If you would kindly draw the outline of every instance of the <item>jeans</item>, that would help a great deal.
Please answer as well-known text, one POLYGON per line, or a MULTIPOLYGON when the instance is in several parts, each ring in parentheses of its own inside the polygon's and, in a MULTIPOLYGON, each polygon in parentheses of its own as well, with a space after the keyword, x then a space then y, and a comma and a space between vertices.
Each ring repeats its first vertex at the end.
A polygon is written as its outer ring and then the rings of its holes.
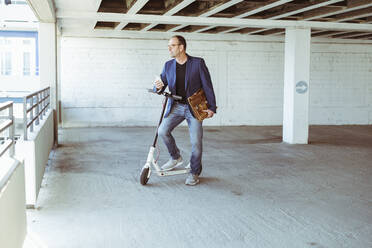
POLYGON ((191 169, 191 173, 195 175, 200 175, 202 169, 202 165, 201 161, 202 157, 202 140, 203 134, 202 123, 192 116, 192 115, 187 104, 183 104, 174 102, 171 110, 168 116, 164 118, 161 124, 158 129, 158 134, 164 142, 172 159, 178 159, 180 156, 180 152, 177 146, 174 138, 171 133, 175 127, 179 125, 182 121, 186 119, 189 129, 190 140, 192 148, 191 155, 190 163, 191 169))

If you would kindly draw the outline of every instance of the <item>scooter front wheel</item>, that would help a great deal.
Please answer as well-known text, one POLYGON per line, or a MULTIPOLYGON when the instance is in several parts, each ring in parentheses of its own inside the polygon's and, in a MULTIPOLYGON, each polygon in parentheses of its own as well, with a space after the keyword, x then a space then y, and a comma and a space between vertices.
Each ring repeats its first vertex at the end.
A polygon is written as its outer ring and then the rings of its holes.
POLYGON ((142 169, 140 177, 140 182, 142 185, 146 185, 149 179, 150 173, 150 169, 149 167, 146 167, 142 168, 142 169))

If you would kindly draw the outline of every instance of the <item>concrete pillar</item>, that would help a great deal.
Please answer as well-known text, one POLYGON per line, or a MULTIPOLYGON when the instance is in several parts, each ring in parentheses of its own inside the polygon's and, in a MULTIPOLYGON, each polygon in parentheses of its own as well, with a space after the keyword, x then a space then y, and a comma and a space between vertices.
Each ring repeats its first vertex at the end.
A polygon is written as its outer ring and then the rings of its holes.
POLYGON ((39 25, 39 40, 40 78, 40 88, 50 87, 50 106, 53 111, 54 115, 55 135, 55 140, 57 144, 57 131, 58 123, 57 119, 58 113, 58 103, 57 70, 57 60, 56 37, 56 23, 45 23, 41 22, 39 25))
POLYGON ((285 36, 285 57, 284 80, 284 95, 283 118, 283 141, 292 144, 308 144, 308 129, 309 123, 308 119, 309 109, 309 86, 310 64, 310 52, 311 30, 308 28, 287 28, 285 36))

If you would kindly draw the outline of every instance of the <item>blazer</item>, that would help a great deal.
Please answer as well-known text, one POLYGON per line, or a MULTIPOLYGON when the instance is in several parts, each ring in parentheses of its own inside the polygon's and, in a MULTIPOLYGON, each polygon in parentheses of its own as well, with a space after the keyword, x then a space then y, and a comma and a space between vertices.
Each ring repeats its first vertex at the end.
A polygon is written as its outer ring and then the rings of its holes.
MULTIPOLYGON (((203 59, 198 57, 194 57, 187 55, 186 67, 185 80, 185 85, 186 97, 188 98, 201 88, 204 90, 207 100, 208 109, 209 109, 216 113, 216 101, 214 91, 211 80, 210 74, 206 65, 203 59)), ((169 90, 172 94, 176 94, 176 59, 173 59, 166 62, 163 68, 162 72, 160 76, 165 86, 158 93, 162 93, 168 85, 169 90)), ((168 116, 174 102, 175 101, 170 97, 168 103, 164 117, 168 116)), ((193 113, 189 105, 190 112, 193 113)))

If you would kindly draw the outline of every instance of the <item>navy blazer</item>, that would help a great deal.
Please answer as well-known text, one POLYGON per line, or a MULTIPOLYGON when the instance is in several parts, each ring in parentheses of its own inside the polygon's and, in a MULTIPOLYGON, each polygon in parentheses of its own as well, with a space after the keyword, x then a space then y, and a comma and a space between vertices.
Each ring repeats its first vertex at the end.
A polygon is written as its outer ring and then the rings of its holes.
MULTIPOLYGON (((210 74, 206 65, 203 59, 198 57, 194 57, 187 55, 186 68, 185 79, 185 83, 186 97, 188 98, 196 92, 201 88, 204 90, 207 100, 209 109, 216 113, 216 103, 215 96, 211 80, 210 74)), ((176 59, 173 59, 166 62, 160 76, 165 86, 158 92, 163 92, 168 85, 171 94, 176 94, 176 59)), ((173 104, 173 99, 170 98, 168 102, 167 108, 164 117, 167 117, 169 114, 173 104)), ((191 114, 192 112, 190 105, 189 107, 191 114)))

